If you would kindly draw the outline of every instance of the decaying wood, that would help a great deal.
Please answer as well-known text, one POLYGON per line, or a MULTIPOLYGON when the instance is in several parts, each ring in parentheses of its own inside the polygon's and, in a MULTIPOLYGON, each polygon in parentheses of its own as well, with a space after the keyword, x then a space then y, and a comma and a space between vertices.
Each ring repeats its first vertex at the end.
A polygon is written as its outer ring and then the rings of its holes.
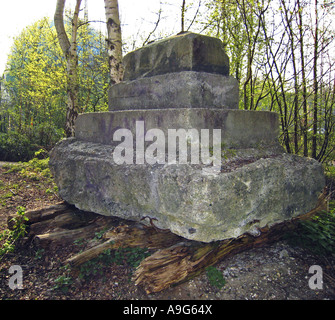
POLYGON ((28 211, 24 214, 28 219, 28 224, 31 224, 44 221, 55 218, 59 215, 63 214, 63 213, 72 209, 72 207, 67 204, 68 203, 62 202, 55 205, 48 207, 35 210, 28 211))
POLYGON ((151 220, 151 226, 145 226, 141 224, 129 223, 115 227, 115 221, 110 217, 104 217, 91 213, 83 212, 65 203, 61 203, 54 206, 32 211, 27 211, 26 215, 29 219, 30 238, 36 244, 43 247, 47 247, 52 244, 64 245, 73 242, 77 239, 94 237, 95 233, 104 230, 109 230, 104 234, 105 242, 72 257, 64 262, 75 268, 99 255, 108 249, 115 250, 122 248, 132 247, 147 248, 155 252, 141 263, 134 274, 133 279, 137 285, 141 286, 149 293, 162 291, 172 285, 176 285, 188 280, 204 272, 206 268, 232 255, 245 250, 270 244, 281 239, 286 232, 295 228, 299 221, 311 219, 315 214, 327 209, 327 202, 324 194, 319 200, 317 207, 313 210, 306 214, 278 224, 260 229, 257 237, 245 234, 237 238, 209 243, 202 243, 184 239, 166 230, 161 230, 154 226, 151 220))
MULTIPOLYGON (((113 223, 112 219, 98 215, 94 213, 80 211, 73 206, 66 203, 66 202, 62 202, 55 205, 34 210, 27 211, 24 216, 29 219, 21 221, 26 224, 28 228, 28 236, 24 238, 27 242, 32 241, 39 246, 46 247, 52 243, 65 244, 70 243, 80 238, 91 237, 97 232, 110 228, 113 223)), ((15 226, 18 218, 17 216, 12 216, 8 218, 8 228, 11 229, 15 226)))
POLYGON ((39 246, 43 247, 47 247, 52 241, 53 243, 58 242, 64 244, 75 241, 76 239, 83 238, 90 235, 94 234, 94 233, 96 229, 94 226, 88 226, 83 228, 72 230, 67 230, 56 232, 48 233, 37 235, 34 238, 34 243, 39 246))
MULTIPOLYGON (((64 213, 65 212, 73 210, 68 204, 64 202, 63 202, 58 203, 58 204, 44 208, 42 208, 34 210, 30 210, 25 213, 25 217, 28 217, 28 221, 24 222, 28 225, 31 225, 35 223, 46 221, 54 218, 64 213)), ((15 219, 18 217, 15 215, 10 215, 7 220, 7 224, 9 229, 12 229, 15 224, 15 219)))
POLYGON ((33 240, 35 244, 42 247, 46 247, 52 243, 54 244, 58 243, 63 245, 69 243, 73 243, 76 239, 87 238, 94 236, 94 234, 112 226, 112 221, 107 222, 104 218, 99 221, 97 220, 87 226, 77 229, 73 229, 53 232, 44 234, 36 235, 33 240))
POLYGON ((323 210, 326 210, 327 206, 324 195, 322 196, 316 208, 308 213, 293 219, 288 222, 283 222, 273 226, 271 228, 267 227, 260 229, 260 234, 257 238, 247 234, 245 234, 237 238, 206 244, 181 243, 165 249, 159 250, 144 260, 137 269, 134 275, 133 279, 137 285, 141 285, 149 293, 161 291, 169 287, 186 281, 204 272, 207 268, 232 255, 251 248, 260 247, 274 242, 280 240, 287 231, 291 230, 295 227, 297 222, 310 219, 317 213, 323 210))
POLYGON ((66 209, 61 214, 54 217, 54 218, 38 222, 30 225, 30 235, 38 235, 43 233, 47 233, 55 229, 67 229, 72 230, 80 228, 86 226, 95 219, 93 217, 91 214, 85 213, 84 214, 78 210, 72 209, 66 209))
POLYGON ((104 238, 108 239, 107 241, 99 245, 85 251, 67 260, 66 263, 69 263, 72 267, 77 267, 86 262, 96 257, 108 249, 115 250, 119 248, 128 248, 135 247, 153 249, 159 249, 168 247, 181 241, 182 238, 170 232, 160 232, 156 229, 152 227, 146 227, 142 225, 135 225, 133 226, 123 225, 105 233, 104 238))

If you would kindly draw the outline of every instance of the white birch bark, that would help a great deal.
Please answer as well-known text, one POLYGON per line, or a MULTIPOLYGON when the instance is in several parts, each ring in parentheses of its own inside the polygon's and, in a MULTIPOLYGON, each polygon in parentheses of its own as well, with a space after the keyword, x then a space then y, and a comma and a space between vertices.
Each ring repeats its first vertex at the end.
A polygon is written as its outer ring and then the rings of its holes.
POLYGON ((75 130, 74 124, 78 114, 78 66, 77 43, 78 20, 81 0, 77 0, 72 22, 71 40, 69 40, 65 30, 63 15, 64 15, 65 0, 57 0, 57 2, 54 20, 59 42, 67 63, 67 88, 68 100, 66 120, 65 130, 67 137, 74 136, 75 130))
POLYGON ((113 84, 121 82, 123 77, 122 54, 122 42, 121 25, 119 15, 118 0, 105 0, 105 10, 107 26, 108 36, 107 42, 108 48, 109 63, 110 69, 111 83, 113 84))

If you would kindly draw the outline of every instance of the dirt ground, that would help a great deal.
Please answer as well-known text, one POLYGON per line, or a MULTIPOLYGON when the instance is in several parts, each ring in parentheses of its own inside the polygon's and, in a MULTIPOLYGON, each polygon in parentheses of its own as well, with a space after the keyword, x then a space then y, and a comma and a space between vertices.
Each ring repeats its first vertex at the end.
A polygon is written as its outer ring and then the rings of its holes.
MULTIPOLYGON (((66 259, 85 249, 89 242, 99 241, 95 238, 80 242, 65 247, 59 246, 42 249, 32 244, 17 247, 15 251, 0 258, 0 300, 7 300, 335 300, 335 256, 323 257, 316 256, 303 249, 291 246, 283 241, 261 248, 248 250, 222 261, 214 267, 221 272, 225 280, 224 287, 218 288, 205 273, 187 282, 158 293, 147 294, 143 288, 135 286, 131 279, 134 269, 125 261, 118 263, 101 263, 91 266, 79 276, 75 276, 63 263, 66 259), (11 277, 10 267, 15 265, 21 267, 23 271, 23 288, 12 290, 9 285, 11 277), (309 286, 313 281, 314 273, 309 273, 309 268, 315 264, 321 267, 321 277, 323 281, 321 289, 313 289, 309 286)), ((60 201, 56 193, 50 192, 54 186, 49 182, 24 179, 17 173, 5 174, 6 170, 0 167, 0 232, 6 229, 7 217, 11 214, 15 213, 18 206, 23 206, 28 210, 54 204, 60 201)))

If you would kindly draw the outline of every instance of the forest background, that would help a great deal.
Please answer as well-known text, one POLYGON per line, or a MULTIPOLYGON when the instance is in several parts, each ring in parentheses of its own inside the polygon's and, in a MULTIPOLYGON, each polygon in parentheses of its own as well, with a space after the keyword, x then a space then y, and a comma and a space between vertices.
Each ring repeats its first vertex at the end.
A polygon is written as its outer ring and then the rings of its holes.
MULTIPOLYGON (((132 35, 123 38, 123 55, 150 42, 185 31, 191 31, 220 38, 230 59, 230 73, 238 80, 240 87, 240 109, 276 111, 280 116, 280 141, 287 152, 314 158, 327 165, 327 170, 335 171, 331 165, 335 159, 335 66, 334 45, 335 26, 334 22, 335 2, 327 0, 178 0, 158 1, 159 7, 145 30, 134 23, 132 35), (176 11, 174 27, 166 24, 167 16, 171 16, 171 7, 176 11)), ((58 141, 66 136, 67 99, 66 62, 59 43, 53 19, 45 17, 28 26, 15 38, 0 85, 0 161, 28 161, 40 149, 51 150, 58 141)), ((87 7, 84 0, 79 15, 77 38, 78 68, 78 113, 108 111, 108 88, 111 83, 106 38, 105 22, 89 21, 87 7)), ((70 38, 73 29, 73 8, 69 5, 66 9, 65 27, 70 38)))

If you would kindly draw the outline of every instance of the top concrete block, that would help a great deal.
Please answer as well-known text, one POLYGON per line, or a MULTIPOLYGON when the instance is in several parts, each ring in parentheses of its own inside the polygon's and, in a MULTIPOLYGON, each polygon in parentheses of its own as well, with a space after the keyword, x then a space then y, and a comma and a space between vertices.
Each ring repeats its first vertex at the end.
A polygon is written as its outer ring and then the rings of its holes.
POLYGON ((125 72, 124 77, 125 81, 139 78, 184 71, 195 71, 212 73, 229 76, 229 59, 224 50, 222 43, 219 39, 194 33, 187 32, 180 35, 175 36, 159 41, 153 43, 134 51, 126 55, 123 60, 125 72))

